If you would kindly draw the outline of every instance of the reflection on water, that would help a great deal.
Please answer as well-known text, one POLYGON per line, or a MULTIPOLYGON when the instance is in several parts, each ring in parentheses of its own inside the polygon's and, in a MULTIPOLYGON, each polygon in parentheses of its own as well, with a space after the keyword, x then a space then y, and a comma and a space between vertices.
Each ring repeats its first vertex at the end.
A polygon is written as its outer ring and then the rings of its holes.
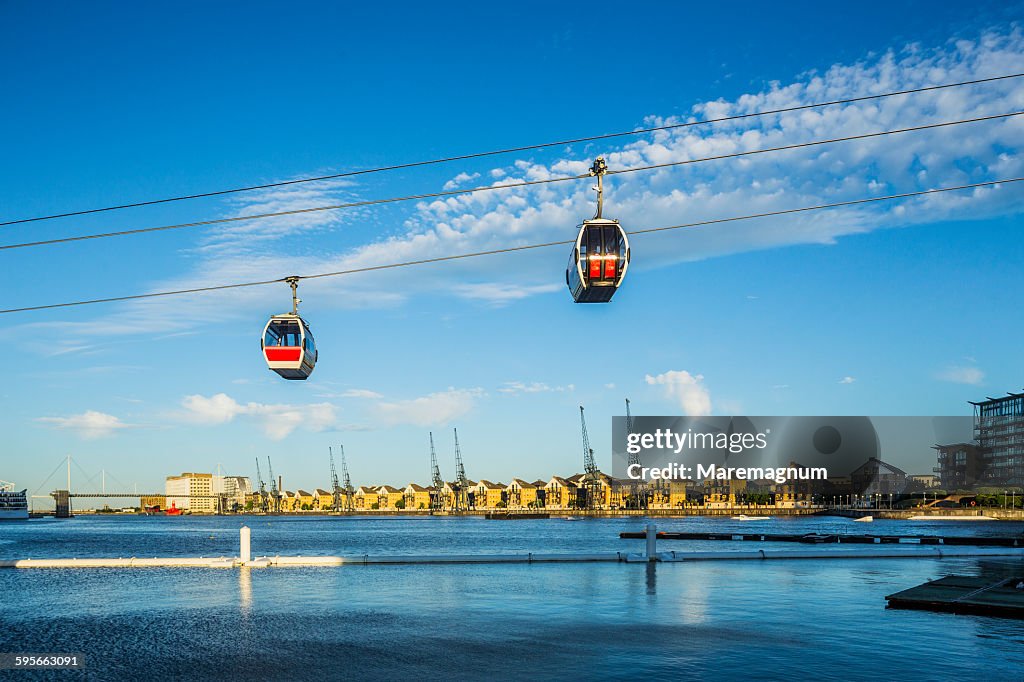
POLYGON ((646 567, 646 591, 648 595, 652 595, 656 594, 657 581, 656 568, 657 564, 654 562, 647 562, 646 567))
POLYGON ((251 567, 244 566, 237 569, 238 574, 240 610, 243 618, 250 614, 252 606, 252 582, 251 567))
MULTIPOLYGON (((1020 560, 888 560, 389 566, 269 569, 0 570, 0 651, 79 651, 88 655, 91 668, 78 677, 101 680, 225 678, 242 669, 253 679, 308 679, 526 676, 539 679, 733 678, 870 679, 903 677, 916 680, 963 678, 1019 679, 1024 668, 1024 622, 885 609, 885 595, 949 573, 994 574, 1024 571, 1020 560)), ((253 519, 245 520, 253 529, 254 553, 321 554, 534 551, 642 551, 642 541, 619 540, 620 530, 640 530, 645 519, 491 522, 475 519, 253 519)), ((60 523, 31 523, 0 529, 10 541, 0 556, 235 555, 240 519, 81 519, 60 523)), ((776 532, 818 532, 843 523, 834 519, 772 522, 776 532)), ((729 520, 657 520, 659 527, 730 530, 729 520)), ((1012 524, 996 524, 1005 533, 1015 532, 1012 524)), ((975 528, 959 528, 958 534, 981 532, 975 528)), ((895 523, 886 532, 902 532, 895 523)))

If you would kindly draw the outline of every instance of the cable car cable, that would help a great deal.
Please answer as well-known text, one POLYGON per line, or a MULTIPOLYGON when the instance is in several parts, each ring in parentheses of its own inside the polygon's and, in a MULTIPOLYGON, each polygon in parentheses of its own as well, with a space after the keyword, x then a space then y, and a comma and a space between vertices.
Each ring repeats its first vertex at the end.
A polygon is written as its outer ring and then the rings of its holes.
POLYGON ((361 175, 420 167, 554 147, 698 126, 853 103, 1018 78, 1023 77, 1023 72, 1003 75, 848 98, 714 118, 570 139, 446 157, 435 159, 325 175, 170 197, 12 220, 0 222, 0 226, 5 226, 99 213, 230 194, 361 175))
MULTIPOLYGON (((326 211, 444 197, 449 196, 562 182, 590 178, 589 174, 579 175, 485 186, 421 194, 283 211, 160 226, 1 245, 0 251, 43 246, 97 239, 126 236, 179 229, 326 211)), ((1020 116, 1024 110, 1001 114, 921 125, 905 128, 811 141, 771 148, 744 151, 708 157, 608 171, 608 175, 654 170, 668 167, 694 164, 797 149, 947 127, 964 124, 983 122, 1020 116)))
POLYGON ((644 171, 710 161, 721 160, 765 153, 784 151, 856 140, 860 140, 896 134, 906 133, 970 123, 982 122, 1015 117, 1024 114, 1023 110, 1007 113, 954 121, 923 125, 899 129, 800 143, 767 149, 746 151, 701 158, 697 159, 663 163, 636 168, 629 168, 607 171, 608 175, 624 174, 639 171, 644 171))
MULTIPOLYGON (((1018 177, 875 197, 731 217, 715 219, 662 227, 641 229, 628 232, 629 235, 646 234, 665 231, 700 227, 717 224, 843 207, 992 186, 1015 183, 1024 181, 1023 177, 1018 177)), ((572 244, 575 240, 563 240, 552 242, 542 243, 408 261, 307 275, 294 276, 299 280, 323 278, 355 274, 508 253, 572 244)), ((258 286, 288 282, 289 276, 275 279, 222 285, 216 285, 179 290, 94 299, 0 310, 0 314, 8 314, 94 304, 126 301, 258 286)))

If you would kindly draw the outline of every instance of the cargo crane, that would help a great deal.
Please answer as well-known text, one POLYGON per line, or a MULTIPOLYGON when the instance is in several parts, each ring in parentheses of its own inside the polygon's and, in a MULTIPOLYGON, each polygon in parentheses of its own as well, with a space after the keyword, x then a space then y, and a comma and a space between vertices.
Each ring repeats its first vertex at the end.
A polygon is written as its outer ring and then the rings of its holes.
POLYGON ((454 429, 455 454, 456 462, 456 479, 457 489, 453 503, 453 509, 457 511, 464 511, 469 509, 469 502, 468 491, 469 486, 464 467, 456 429, 454 429))
MULTIPOLYGON (((584 509, 595 509, 599 508, 598 502, 601 492, 600 472, 597 467, 593 450, 590 445, 584 414, 584 407, 580 406, 581 421, 584 455, 584 470, 583 489, 585 493, 584 509)), ((578 500, 576 505, 581 507, 578 500)))
POLYGON ((430 445, 431 465, 433 486, 434 490, 430 498, 430 507, 432 511, 442 511, 444 508, 444 489, 445 483, 440 473, 434 444, 432 436, 432 432, 429 433, 430 445))
POLYGON ((273 473, 270 457, 268 455, 268 467, 271 487, 270 494, 272 501, 273 511, 276 513, 280 512, 281 500, 282 493, 279 489, 273 473))
POLYGON ((267 493, 264 481, 263 481, 257 456, 256 460, 257 478, 259 488, 258 492, 260 511, 265 512, 268 510, 267 493))
POLYGON ((329 452, 332 488, 333 497, 332 502, 332 511, 340 511, 341 507, 341 491, 333 457, 333 450, 329 445, 329 452))
MULTIPOLYGON (((649 493, 647 489, 647 485, 640 479, 631 479, 630 490, 630 506, 640 509, 647 508, 649 500, 649 493)), ((625 400, 626 412, 626 423, 627 443, 628 441, 628 436, 632 434, 634 430, 634 423, 631 415, 630 406, 630 401, 627 397, 625 400)), ((635 453, 629 453, 627 465, 627 476, 630 469, 634 465, 640 468, 641 464, 639 456, 639 452, 635 453)))
POLYGON ((344 511, 354 511, 354 491, 347 466, 347 462, 343 445, 340 446, 341 454, 342 478, 342 484, 344 495, 344 511))

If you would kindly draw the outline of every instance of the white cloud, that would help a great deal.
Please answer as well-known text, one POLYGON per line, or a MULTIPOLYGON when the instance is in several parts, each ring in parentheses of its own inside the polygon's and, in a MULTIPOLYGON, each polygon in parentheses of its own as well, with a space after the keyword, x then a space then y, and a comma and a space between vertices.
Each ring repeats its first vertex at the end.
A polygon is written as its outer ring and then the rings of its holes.
POLYGON ((328 403, 320 403, 303 405, 248 403, 243 405, 223 392, 210 397, 195 395, 186 396, 181 402, 186 411, 186 419, 194 423, 213 425, 228 423, 241 416, 249 417, 259 424, 266 435, 272 440, 281 440, 289 435, 300 426, 314 432, 326 430, 334 426, 337 420, 335 407, 328 403))
POLYGON ((837 382, 842 385, 846 385, 853 384, 856 380, 856 378, 849 376, 845 376, 837 382))
POLYGON ((506 382, 502 387, 497 389, 500 393, 511 394, 557 392, 562 392, 573 391, 575 388, 573 384, 569 384, 565 386, 551 386, 546 383, 538 382, 525 383, 516 381, 517 382, 506 382))
POLYGON ((604 388, 608 389, 609 390, 615 389, 616 385, 615 383, 606 383, 605 385, 604 383, 604 388))
POLYGON ((559 291, 563 285, 559 284, 550 284, 530 285, 517 287, 496 283, 478 283, 474 284, 456 284, 451 287, 452 292, 467 299, 484 301, 498 305, 505 304, 535 295, 559 291))
POLYGON ((443 188, 446 192, 452 190, 468 182, 476 179, 480 177, 480 173, 472 173, 472 174, 461 172, 451 180, 447 182, 443 185, 443 188))
POLYGON ((36 420, 41 423, 48 424, 55 428, 74 431, 83 439, 91 440, 111 435, 118 430, 132 427, 124 423, 116 416, 92 410, 83 413, 66 417, 43 417, 36 420))
POLYGON ((684 370, 671 370, 656 376, 646 375, 645 380, 648 385, 662 386, 666 398, 675 402, 680 406, 684 414, 688 416, 701 416, 711 414, 711 400, 709 391, 703 383, 704 376, 699 374, 693 375, 684 370))
POLYGON ((480 389, 460 389, 450 388, 446 391, 433 393, 416 399, 377 403, 375 410, 382 421, 388 424, 410 424, 423 427, 444 425, 470 412, 478 399, 484 392, 480 389))
POLYGON ((349 389, 341 393, 339 397, 348 398, 371 399, 377 399, 383 397, 382 394, 366 389, 349 389))
POLYGON ((937 377, 941 380, 949 382, 978 386, 982 384, 986 374, 980 369, 973 366, 950 366, 938 373, 937 377))

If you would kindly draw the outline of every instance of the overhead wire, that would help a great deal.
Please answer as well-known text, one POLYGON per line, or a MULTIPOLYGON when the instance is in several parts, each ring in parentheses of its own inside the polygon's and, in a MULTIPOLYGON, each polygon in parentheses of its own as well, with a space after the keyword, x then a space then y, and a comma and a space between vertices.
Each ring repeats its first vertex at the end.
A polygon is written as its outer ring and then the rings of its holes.
MULTIPOLYGON (((675 230, 695 228, 717 224, 793 214, 886 201, 1015 183, 1024 181, 1024 176, 1003 179, 844 201, 788 209, 700 221, 675 225, 635 230, 627 232, 630 236, 675 230)), ((467 253, 450 255, 306 275, 294 275, 300 280, 349 275, 479 257, 531 250, 572 244, 575 240, 563 240, 467 253)), ((51 309, 172 296, 267 285, 286 282, 291 276, 274 279, 141 294, 84 300, 0 310, 0 314, 10 314, 51 309)))
POLYGON ((907 95, 1012 79, 1021 78, 1024 73, 1013 73, 1002 75, 847 98, 732 115, 630 130, 499 149, 378 167, 212 191, 195 193, 115 205, 2 221, 0 226, 6 226, 114 211, 120 210, 287 186, 440 164, 543 149, 558 146, 576 144, 733 121, 907 95))
MULTIPOLYGON (((180 229, 311 213, 435 198, 533 186, 589 178, 589 173, 569 176, 491 185, 429 193, 289 210, 151 227, 0 245, 0 251, 52 245, 98 239, 127 236, 180 229)), ((776 147, 735 152, 706 157, 607 171, 608 175, 631 173, 771 153, 906 133, 1009 118, 1023 115, 1024 110, 1005 113, 927 124, 903 128, 798 143, 776 147)))

